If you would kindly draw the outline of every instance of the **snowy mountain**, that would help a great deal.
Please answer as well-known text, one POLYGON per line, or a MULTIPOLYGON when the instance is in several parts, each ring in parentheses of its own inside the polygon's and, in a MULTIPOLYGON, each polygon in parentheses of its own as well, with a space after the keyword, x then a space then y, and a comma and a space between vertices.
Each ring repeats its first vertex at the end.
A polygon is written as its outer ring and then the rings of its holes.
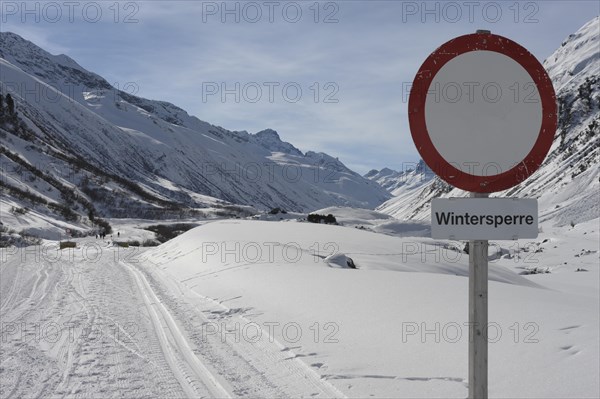
POLYGON ((378 171, 373 169, 364 176, 376 182, 389 191, 394 197, 377 208, 378 211, 403 219, 413 219, 422 212, 424 208, 428 206, 430 200, 442 193, 450 191, 451 187, 447 184, 436 177, 432 170, 426 165, 424 161, 420 160, 414 167, 410 166, 404 171, 397 171, 387 168, 378 171))
POLYGON ((311 152, 305 154, 289 143, 282 141, 276 131, 268 129, 257 133, 233 132, 197 119, 173 104, 137 97, 112 86, 102 77, 86 70, 66 55, 53 55, 13 33, 0 31, 0 91, 6 99, 10 93, 14 106, 12 112, 5 106, 0 129, 0 161, 4 170, 2 208, 32 208, 41 212, 44 207, 52 214, 68 214, 72 218, 90 213, 110 217, 170 217, 188 214, 197 208, 216 207, 230 211, 245 211, 234 204, 266 209, 277 207, 294 211, 307 211, 334 205, 373 208, 391 197, 378 185, 347 168, 342 162, 326 154, 311 152), (73 210, 77 215, 70 215, 65 207, 73 210))
MULTIPOLYGON (((600 17, 596 17, 566 39, 561 45, 544 63, 554 84, 560 106, 559 125, 554 141, 548 156, 539 170, 523 183, 506 191, 494 194, 494 196, 505 196, 539 198, 540 221, 552 219, 560 226, 590 220, 600 216, 599 182, 600 98, 600 37, 600 17)), ((464 191, 453 188, 436 177, 430 179, 425 172, 421 176, 422 185, 400 184, 406 179, 402 173, 388 173, 370 173, 364 176, 380 183, 395 196, 377 208, 378 211, 392 215, 400 219, 411 219, 424 220, 430 217, 430 199, 438 197, 458 197, 468 195, 464 191)))
POLYGON ((411 165, 406 165, 405 170, 401 171, 397 171, 387 168, 379 170, 372 170, 363 176, 376 182, 391 193, 393 195, 399 194, 407 190, 411 190, 420 187, 429 182, 435 177, 434 172, 428 167, 424 161, 420 160, 417 164, 411 165))

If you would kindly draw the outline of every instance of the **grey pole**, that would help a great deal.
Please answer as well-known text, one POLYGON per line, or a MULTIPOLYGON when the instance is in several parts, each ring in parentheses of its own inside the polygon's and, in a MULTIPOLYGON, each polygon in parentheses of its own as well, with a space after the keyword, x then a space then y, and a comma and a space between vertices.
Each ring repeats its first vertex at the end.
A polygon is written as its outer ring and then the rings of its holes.
MULTIPOLYGON (((487 336, 488 314, 488 240, 470 240, 469 245, 469 367, 469 399, 488 399, 488 347, 487 336)), ((471 198, 488 198, 490 194, 484 193, 471 193, 471 198)), ((477 30, 476 34, 491 34, 490 30, 477 30)))
MULTIPOLYGON (((488 314, 488 240, 470 240, 469 245, 469 385, 469 399, 488 399, 488 347, 487 336, 488 314)), ((489 194, 471 193, 471 198, 487 198, 489 194)))

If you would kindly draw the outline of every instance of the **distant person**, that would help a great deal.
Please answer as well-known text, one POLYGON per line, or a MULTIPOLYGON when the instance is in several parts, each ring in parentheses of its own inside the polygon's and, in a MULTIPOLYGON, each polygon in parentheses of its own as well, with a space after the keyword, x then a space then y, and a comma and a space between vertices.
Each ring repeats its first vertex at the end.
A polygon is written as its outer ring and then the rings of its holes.
POLYGON ((120 232, 117 233, 118 237, 120 237, 120 232))

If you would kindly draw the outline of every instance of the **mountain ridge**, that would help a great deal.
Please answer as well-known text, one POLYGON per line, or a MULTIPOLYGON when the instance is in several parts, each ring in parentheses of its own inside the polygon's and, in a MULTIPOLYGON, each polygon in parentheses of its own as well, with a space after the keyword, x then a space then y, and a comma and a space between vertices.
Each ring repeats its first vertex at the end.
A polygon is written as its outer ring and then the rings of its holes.
POLYGON ((0 32, 0 92, 13 98, 17 114, 0 117, 0 142, 3 154, 0 158, 4 171, 4 190, 12 189, 3 200, 3 208, 29 208, 42 214, 49 210, 23 198, 23 192, 28 191, 50 203, 64 204, 65 187, 69 187, 80 201, 69 202, 81 219, 87 214, 82 202, 94 203, 97 214, 103 217, 147 216, 166 217, 214 206, 244 209, 248 206, 264 210, 275 208, 304 212, 329 206, 375 207, 391 197, 385 190, 346 167, 340 160, 326 154, 310 151, 304 153, 291 144, 282 140, 276 130, 268 129, 253 134, 231 131, 198 119, 172 103, 145 99, 111 86, 104 78, 83 68, 68 56, 55 56, 13 33, 0 32), (28 165, 39 165, 39 171, 32 170, 28 165), (27 181, 35 177, 39 183, 27 181), (65 186, 56 191, 58 184, 65 186))

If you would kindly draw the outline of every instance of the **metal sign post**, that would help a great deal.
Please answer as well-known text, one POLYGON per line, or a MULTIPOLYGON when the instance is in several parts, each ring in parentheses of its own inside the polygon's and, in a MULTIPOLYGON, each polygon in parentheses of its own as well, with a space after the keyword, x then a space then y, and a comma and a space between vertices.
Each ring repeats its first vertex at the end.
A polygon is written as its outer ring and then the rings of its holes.
MULTIPOLYGON (((469 245, 469 370, 468 374, 469 390, 469 399, 487 399, 488 395, 487 389, 488 385, 488 347, 487 336, 488 314, 488 240, 470 240, 469 245)), ((472 198, 487 198, 488 194, 471 193, 472 198)))
POLYGON ((425 162, 439 177, 455 187, 471 193, 471 199, 436 199, 432 201, 432 239, 469 239, 469 341, 468 398, 473 399, 486 399, 488 395, 488 239, 512 239, 537 236, 537 201, 528 199, 501 199, 475 200, 520 184, 540 167, 552 145, 557 125, 557 102, 552 82, 544 68, 535 57, 520 45, 507 38, 480 29, 477 33, 457 37, 443 44, 427 58, 415 76, 411 90, 408 107, 411 135, 418 151, 425 162), (531 96, 524 98, 517 88, 529 89, 531 96))

